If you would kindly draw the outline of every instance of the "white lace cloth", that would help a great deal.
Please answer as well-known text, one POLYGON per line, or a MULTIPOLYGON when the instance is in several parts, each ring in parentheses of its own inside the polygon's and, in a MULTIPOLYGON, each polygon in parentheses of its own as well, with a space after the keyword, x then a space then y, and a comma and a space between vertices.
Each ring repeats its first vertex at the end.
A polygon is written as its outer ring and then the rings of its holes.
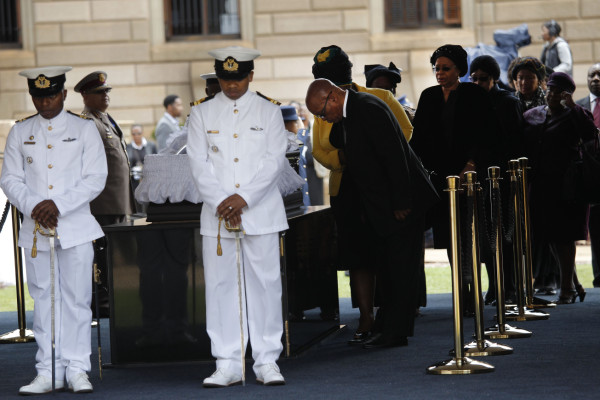
MULTIPOLYGON (((202 200, 192 177, 189 160, 186 154, 160 154, 156 155, 147 155, 144 159, 143 176, 135 192, 135 198, 140 203, 151 203, 161 204, 167 202, 176 203, 185 200, 194 203, 200 203, 202 200)), ((303 185, 304 181, 286 161, 277 183, 280 193, 284 196, 291 194, 303 185)))

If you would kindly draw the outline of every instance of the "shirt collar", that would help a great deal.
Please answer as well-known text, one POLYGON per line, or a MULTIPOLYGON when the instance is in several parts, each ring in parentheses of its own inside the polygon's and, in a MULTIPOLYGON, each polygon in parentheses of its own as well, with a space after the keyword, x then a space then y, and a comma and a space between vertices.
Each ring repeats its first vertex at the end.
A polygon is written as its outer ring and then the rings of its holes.
POLYGON ((348 90, 345 90, 345 96, 343 108, 343 117, 346 118, 347 116, 347 112, 346 112, 348 96, 348 90))
POLYGON ((146 138, 142 137, 142 144, 138 146, 133 140, 131 143, 133 148, 137 150, 141 150, 147 145, 147 141, 146 138))

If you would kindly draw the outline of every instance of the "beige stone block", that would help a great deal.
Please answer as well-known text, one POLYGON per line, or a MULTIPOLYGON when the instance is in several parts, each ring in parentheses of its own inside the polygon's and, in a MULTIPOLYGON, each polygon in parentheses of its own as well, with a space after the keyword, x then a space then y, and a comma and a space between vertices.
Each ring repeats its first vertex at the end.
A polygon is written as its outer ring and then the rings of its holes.
POLYGON ((342 30, 342 13, 335 11, 330 12, 293 13, 280 14, 274 15, 274 33, 279 34, 311 32, 333 32, 342 30))
POLYGON ((600 62, 600 40, 596 40, 593 44, 593 58, 594 62, 600 62))
POLYGON ((240 46, 254 48, 255 44, 252 42, 231 39, 233 40, 209 40, 177 42, 168 42, 152 46, 151 51, 151 57, 154 62, 194 61, 199 60, 210 60, 211 58, 207 53, 212 49, 231 46, 240 46))
MULTIPOLYGON (((422 91, 429 87, 437 84, 434 74, 433 75, 429 61, 430 57, 435 48, 433 48, 426 50, 414 50, 409 53, 409 57, 411 68, 410 78, 413 89, 412 99, 413 103, 417 104, 422 91)), ((407 76, 407 81, 409 80, 407 76)))
POLYGON ((573 68, 573 78, 576 84, 576 90, 573 95, 573 98, 576 100, 583 97, 589 93, 587 85, 587 72, 591 64, 585 64, 575 64, 573 68))
POLYGON ((18 75, 19 70, 0 70, 0 92, 14 91, 23 90, 27 90, 27 81, 25 77, 18 75))
POLYGON ((279 80, 259 81, 253 82, 252 90, 260 92, 268 97, 276 100, 284 104, 288 103, 288 102, 293 99, 305 99, 307 89, 313 79, 291 79, 279 80))
POLYGON ((69 44, 74 43, 87 43, 110 42, 122 42, 131 40, 131 31, 129 22, 117 21, 109 22, 70 23, 62 24, 62 33, 63 43, 69 44))
MULTIPOLYGON (((153 126, 155 123, 154 118, 153 107, 131 108, 121 107, 123 108, 111 108, 110 111, 111 115, 115 120, 128 121, 146 126, 153 126)), ((144 127, 144 135, 148 137, 152 131, 153 128, 149 130, 144 127)))
POLYGON ((84 107, 83 100, 81 94, 74 92, 73 90, 67 89, 67 96, 64 105, 64 109, 68 110, 74 113, 79 114, 81 113, 84 107))
POLYGON ((294 0, 293 2, 277 0, 254 0, 254 8, 256 13, 268 13, 282 11, 288 12, 290 11, 311 10, 311 0, 294 0))
POLYGON ((255 22, 255 34, 258 36, 264 35, 268 35, 273 33, 273 28, 272 15, 268 14, 261 15, 256 15, 254 20, 255 22))
POLYGON ((46 24, 38 24, 35 28, 36 45, 55 44, 60 43, 61 39, 61 32, 59 24, 54 24, 50 25, 46 24))
POLYGON ((474 14, 478 16, 478 22, 481 24, 487 24, 495 22, 495 16, 494 5, 490 2, 483 2, 476 5, 476 14, 474 14))
POLYGON ((319 34, 289 35, 285 36, 285 41, 278 37, 264 37, 256 38, 256 44, 258 48, 264 56, 278 56, 304 54, 310 54, 311 59, 321 47, 335 43, 349 53, 360 51, 366 51, 370 49, 369 35, 366 33, 332 33, 327 35, 319 34))
POLYGON ((154 63, 150 64, 138 64, 136 67, 136 82, 139 84, 175 83, 189 82, 189 63, 154 63))
POLYGON ((579 5, 577 0, 539 0, 535 1, 512 1, 499 3, 495 5, 495 14, 497 22, 526 22, 530 24, 530 33, 540 29, 541 23, 536 27, 532 21, 543 21, 551 19, 559 19, 574 18, 578 17, 579 5))
POLYGON ((255 59, 254 80, 269 79, 273 79, 274 68, 273 63, 275 58, 271 57, 262 56, 256 60, 255 59))
POLYGON ((135 75, 135 65, 131 64, 122 64, 124 65, 117 64, 109 65, 103 64, 105 65, 90 65, 75 67, 73 69, 67 76, 66 86, 71 89, 85 76, 94 71, 104 71, 107 75, 107 83, 117 90, 119 90, 117 86, 132 86, 136 84, 135 75))
POLYGON ((5 50, 0 50, 0 68, 31 68, 36 66, 35 52, 17 49, 7 49, 5 50))
POLYGON ((61 65, 65 64, 70 65, 103 64, 104 65, 116 63, 139 62, 150 61, 150 56, 149 45, 145 43, 116 43, 112 44, 77 45, 65 46, 47 46, 37 48, 37 58, 39 65, 61 65))
POLYGON ((369 0, 327 0, 325 1, 313 1, 313 8, 317 10, 324 9, 341 9, 364 8, 368 7, 369 0))
POLYGON ((92 1, 91 15, 93 20, 122 20, 143 19, 147 19, 149 15, 148 1, 144 0, 129 0, 125 1, 119 0, 104 0, 102 1, 92 1))
POLYGON ((568 21, 563 26, 564 31, 563 36, 569 40, 586 39, 600 39, 600 18, 595 19, 584 19, 568 21))
POLYGON ((167 93, 164 85, 153 85, 151 86, 122 87, 117 90, 111 92, 111 106, 119 108, 138 107, 143 107, 148 106, 153 107, 157 105, 161 105, 167 93))
POLYGON ((369 30, 369 14, 368 10, 364 9, 365 10, 349 10, 343 12, 343 25, 345 30, 349 30, 353 31, 360 30, 369 30))
POLYGON ((476 42, 474 31, 465 29, 439 29, 437 30, 416 30, 409 33, 405 32, 391 32, 378 35, 372 35, 370 38, 371 43, 370 50, 377 52, 398 51, 398 49, 406 50, 419 49, 430 49, 434 50, 440 46, 449 43, 458 43, 465 47, 474 46, 476 42))
POLYGON ((131 21, 132 39, 138 41, 148 41, 150 38, 150 29, 148 21, 131 21))
POLYGON ((581 0, 581 15, 587 17, 593 17, 600 16, 600 1, 596 0, 581 0))
POLYGON ((312 78, 312 70, 313 60, 311 56, 302 56, 300 57, 287 57, 275 58, 273 61, 273 78, 276 79, 303 78, 312 78))
POLYGON ((541 53, 543 46, 542 44, 533 44, 526 46, 519 49, 519 55, 523 57, 528 56, 535 57, 539 59, 541 55, 541 53))
POLYGON ((591 65, 593 61, 593 47, 591 41, 579 41, 575 42, 569 42, 572 53, 574 64, 581 63, 588 63, 591 65))
MULTIPOLYGON (((36 23, 43 22, 52 22, 75 21, 79 22, 84 21, 89 21, 91 17, 90 1, 63 1, 41 2, 34 2, 34 15, 36 23)), ((99 2, 91 2, 95 4, 99 2)))
MULTIPOLYGON (((0 92, 0 119, 17 120, 19 115, 18 113, 21 113, 27 110, 27 100, 33 108, 33 104, 31 102, 31 98, 26 91, 21 92, 0 92)), ((26 115, 32 115, 30 113, 26 115)))

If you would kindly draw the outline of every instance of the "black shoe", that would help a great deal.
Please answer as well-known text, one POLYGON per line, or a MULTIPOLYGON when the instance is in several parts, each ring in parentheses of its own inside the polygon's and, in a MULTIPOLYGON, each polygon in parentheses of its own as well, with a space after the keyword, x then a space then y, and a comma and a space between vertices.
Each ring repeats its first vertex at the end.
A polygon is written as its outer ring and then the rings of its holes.
POLYGON ((356 331, 352 339, 348 341, 349 346, 350 345, 361 345, 365 343, 371 336, 371 332, 360 332, 356 331))
POLYGON ((382 333, 374 335, 369 339, 365 341, 362 347, 366 349, 384 348, 395 347, 408 346, 408 341, 406 336, 399 336, 393 337, 382 333))

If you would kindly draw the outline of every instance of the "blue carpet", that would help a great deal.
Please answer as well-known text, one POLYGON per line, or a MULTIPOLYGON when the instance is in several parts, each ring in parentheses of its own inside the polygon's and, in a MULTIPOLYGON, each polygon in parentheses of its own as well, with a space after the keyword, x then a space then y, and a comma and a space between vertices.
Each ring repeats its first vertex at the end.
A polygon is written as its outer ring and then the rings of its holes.
MULTIPOLYGON (((92 339, 92 371, 90 375, 95 392, 81 397, 87 399, 251 399, 263 400, 269 399, 489 399, 599 399, 600 364, 600 289, 587 289, 588 293, 584 303, 560 306, 550 311, 551 317, 545 321, 516 322, 511 324, 534 332, 531 338, 496 341, 514 347, 513 355, 476 358, 496 366, 494 372, 476 375, 427 375, 425 367, 449 359, 448 352, 453 345, 453 326, 450 294, 428 295, 428 305, 417 320, 415 338, 409 338, 409 346, 400 348, 372 350, 351 347, 346 344, 357 326, 358 312, 350 306, 349 298, 340 300, 341 321, 348 326, 297 357, 280 361, 280 367, 288 383, 280 387, 264 387, 255 383, 250 362, 247 367, 248 385, 221 389, 202 389, 202 379, 214 371, 214 362, 133 366, 105 369, 103 382, 98 377, 95 328, 92 339)), ((18 387, 28 383, 34 376, 35 343, 0 345, 0 400, 17 398, 18 387)), ((17 326, 16 313, 0 312, 0 333, 11 331, 17 326)), ((103 361, 109 362, 108 320, 102 320, 103 361)), ((473 320, 465 319, 465 340, 469 341, 473 328, 473 320)), ((489 326, 495 312, 494 308, 486 307, 485 314, 489 326)), ((57 393, 52 399, 73 398, 71 393, 57 393)), ((29 324, 32 317, 27 313, 29 324)))

